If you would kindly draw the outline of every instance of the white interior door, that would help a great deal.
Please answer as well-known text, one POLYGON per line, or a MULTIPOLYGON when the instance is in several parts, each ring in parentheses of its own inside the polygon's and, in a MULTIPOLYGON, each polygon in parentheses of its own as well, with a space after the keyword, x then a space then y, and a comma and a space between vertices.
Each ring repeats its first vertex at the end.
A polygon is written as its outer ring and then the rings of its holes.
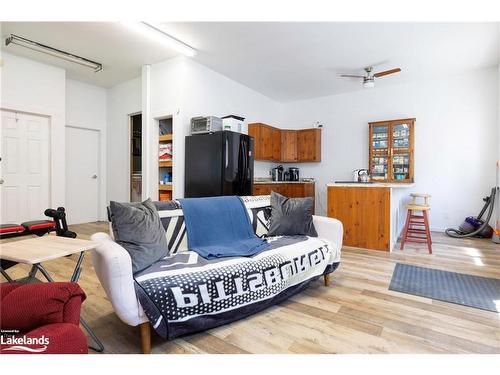
POLYGON ((49 121, 48 117, 24 114, 1 110, 0 171, 1 223, 20 223, 31 220, 44 219, 44 210, 50 206, 50 170, 49 147, 49 121))
POLYGON ((91 222, 97 221, 99 217, 99 169, 100 137, 99 131, 87 129, 71 127, 66 127, 66 209, 68 222, 72 224, 91 222))

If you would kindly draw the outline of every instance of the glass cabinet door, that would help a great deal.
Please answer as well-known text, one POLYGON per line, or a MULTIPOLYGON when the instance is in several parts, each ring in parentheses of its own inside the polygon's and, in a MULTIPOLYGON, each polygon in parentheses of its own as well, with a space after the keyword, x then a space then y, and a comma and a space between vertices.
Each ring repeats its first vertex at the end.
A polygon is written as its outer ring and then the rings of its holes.
POLYGON ((395 123, 391 124, 391 145, 392 167, 391 176, 394 181, 406 181, 410 180, 411 156, 411 146, 412 128, 409 123, 405 123, 395 123))
POLYGON ((370 148, 370 172, 372 180, 384 181, 388 179, 389 153, 390 139, 390 127, 388 123, 383 125, 375 125, 371 127, 370 136, 371 147, 370 148))

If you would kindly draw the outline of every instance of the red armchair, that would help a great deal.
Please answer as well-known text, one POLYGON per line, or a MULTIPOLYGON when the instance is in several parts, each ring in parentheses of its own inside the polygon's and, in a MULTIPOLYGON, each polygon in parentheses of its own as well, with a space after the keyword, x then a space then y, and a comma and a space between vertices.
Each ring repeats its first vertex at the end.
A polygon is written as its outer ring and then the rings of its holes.
POLYGON ((84 354, 88 353, 86 336, 79 326, 81 304, 87 297, 78 284, 66 282, 52 282, 50 283, 24 284, 0 284, 0 327, 2 331, 0 347, 2 354, 24 354, 28 353, 49 354, 84 354))

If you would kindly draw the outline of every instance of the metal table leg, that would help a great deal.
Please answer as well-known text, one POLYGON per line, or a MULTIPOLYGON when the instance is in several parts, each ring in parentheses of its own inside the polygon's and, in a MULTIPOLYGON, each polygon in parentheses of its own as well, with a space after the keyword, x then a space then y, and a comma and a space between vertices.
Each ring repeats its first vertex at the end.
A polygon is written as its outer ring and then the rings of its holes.
MULTIPOLYGON (((90 336, 97 345, 97 348, 89 345, 89 348, 95 351, 100 353, 104 351, 104 346, 93 330, 83 318, 80 318, 80 323, 90 336)), ((81 272, 81 265, 83 261, 85 253, 81 252, 78 259, 72 276, 70 280, 72 282, 78 282, 81 272)), ((52 278, 48 272, 43 266, 43 265, 39 263, 33 266, 35 269, 35 275, 37 268, 49 282, 54 282, 53 278, 52 278)))
POLYGON ((95 351, 100 353, 104 351, 104 346, 93 330, 83 318, 80 318, 80 322, 81 324, 94 341, 97 345, 97 348, 90 346, 88 347, 95 351))
POLYGON ((0 266, 0 272, 5 279, 6 279, 8 283, 12 283, 13 281, 13 279, 8 275, 4 269, 0 266))
POLYGON ((30 271, 28 276, 27 283, 31 283, 35 282, 36 278, 37 277, 35 277, 38 270, 37 265, 33 265, 30 271))

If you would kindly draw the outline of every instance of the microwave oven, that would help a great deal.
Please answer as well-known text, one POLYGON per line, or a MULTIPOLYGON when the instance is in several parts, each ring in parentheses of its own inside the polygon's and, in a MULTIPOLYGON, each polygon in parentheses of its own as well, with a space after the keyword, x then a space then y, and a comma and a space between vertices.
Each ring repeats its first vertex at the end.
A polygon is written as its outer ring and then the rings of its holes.
POLYGON ((214 116, 208 116, 204 117, 193 117, 191 120, 191 135, 197 134, 201 134, 214 132, 222 130, 222 119, 214 116))

